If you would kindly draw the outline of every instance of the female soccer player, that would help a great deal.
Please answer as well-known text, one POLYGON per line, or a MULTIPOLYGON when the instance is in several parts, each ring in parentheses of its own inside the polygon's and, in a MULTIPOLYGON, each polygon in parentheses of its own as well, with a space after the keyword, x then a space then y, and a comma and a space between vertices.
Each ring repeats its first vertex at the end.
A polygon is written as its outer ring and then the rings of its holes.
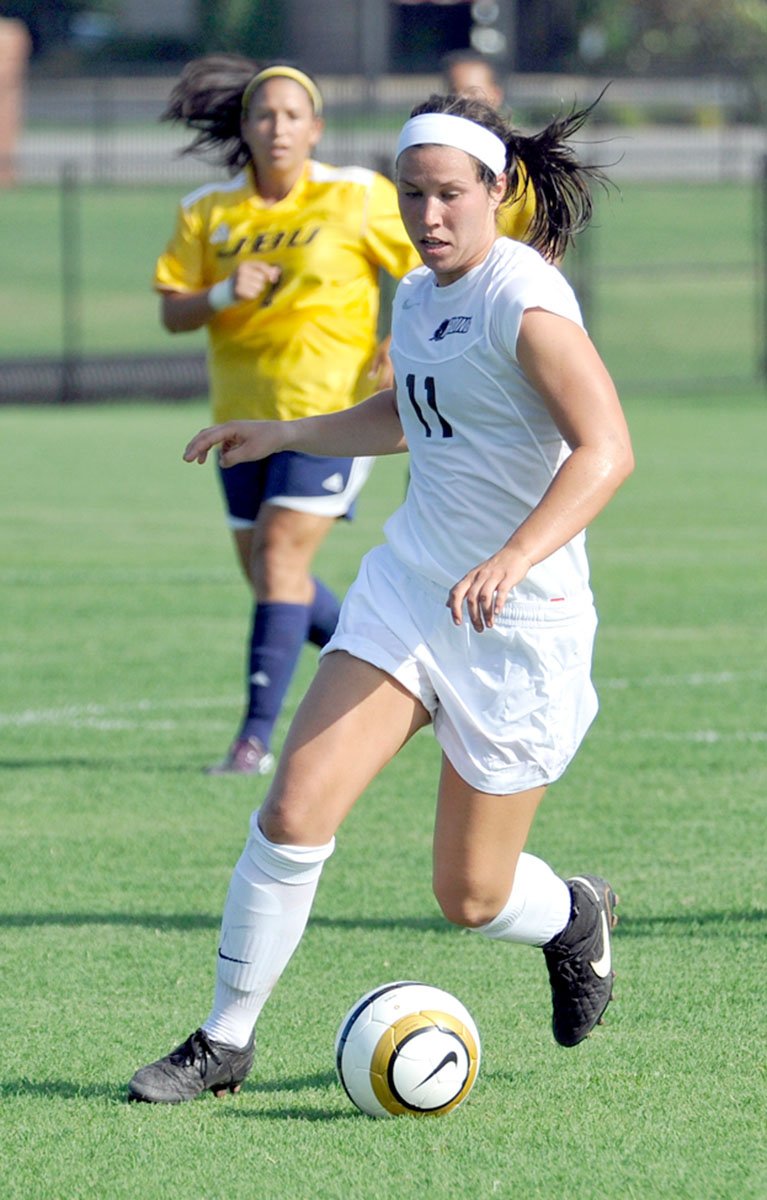
MULTIPOLYGON (((217 422, 240 417, 285 420, 344 409, 392 380, 386 342, 376 349, 380 269, 399 277, 419 262, 403 228, 392 182, 361 167, 340 169, 310 160, 322 131, 322 97, 308 74, 282 62, 259 70, 251 60, 223 54, 195 60, 186 66, 164 116, 198 132, 186 151, 214 156, 233 176, 226 182, 203 186, 182 200, 172 240, 157 262, 155 277, 164 325, 174 334, 207 326, 213 415, 217 422)), ((311 573, 315 553, 337 518, 350 516, 355 498, 369 473, 370 459, 279 450, 267 459, 220 474, 238 559, 256 598, 247 659, 248 697, 241 725, 225 759, 210 772, 264 774, 271 769, 270 737, 305 640, 324 646, 336 626, 338 598, 311 573)))
POLYGON ((616 898, 610 883, 593 873, 565 880, 523 848, 545 788, 563 773, 597 711, 590 671, 595 621, 583 532, 633 468, 630 438, 611 378, 582 326, 578 304, 563 276, 533 248, 497 236, 495 218, 513 177, 516 154, 523 155, 538 196, 534 230, 537 246, 554 258, 590 216, 589 178, 563 141, 585 114, 555 122, 535 138, 522 138, 482 101, 436 96, 415 110, 399 135, 396 182, 403 220, 424 265, 403 279, 394 301, 393 346, 396 386, 343 413, 285 423, 228 422, 197 434, 185 451, 186 460, 204 462, 212 447, 221 446, 224 469, 289 448, 311 453, 410 454, 410 485, 404 504, 386 523, 386 544, 368 553, 293 724, 269 796, 251 821, 250 836, 234 872, 224 910, 213 1009, 201 1027, 169 1055, 135 1073, 130 1097, 159 1103, 190 1099, 204 1090, 235 1091, 252 1066, 256 1017, 301 938, 323 864, 333 850, 335 832, 367 784, 417 731, 431 723, 443 751, 434 836, 434 891, 447 919, 491 938, 543 947, 551 981, 554 1038, 563 1046, 577 1045, 603 1016, 612 990, 611 934, 616 898))

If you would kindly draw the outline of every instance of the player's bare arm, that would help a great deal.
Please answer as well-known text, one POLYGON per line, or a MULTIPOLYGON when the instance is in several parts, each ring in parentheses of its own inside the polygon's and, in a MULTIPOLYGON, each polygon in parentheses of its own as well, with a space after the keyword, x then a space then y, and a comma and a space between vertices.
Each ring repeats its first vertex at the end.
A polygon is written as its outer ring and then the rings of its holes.
POLYGON ((365 401, 351 408, 340 412, 290 421, 233 421, 203 429, 191 440, 184 452, 184 461, 204 463, 210 450, 219 445, 221 466, 227 467, 243 462, 256 460, 287 450, 326 456, 378 456, 404 452, 407 448, 396 404, 395 391, 391 388, 376 393, 365 401))
POLYGON ((538 505, 510 539, 510 544, 537 563, 578 534, 595 518, 634 469, 634 460, 629 431, 613 381, 584 329, 563 317, 540 310, 529 310, 523 318, 516 352, 523 370, 544 401, 558 429, 572 452, 562 465, 538 505))
POLYGON ((228 277, 209 287, 188 292, 166 290, 161 293, 161 319, 164 326, 171 333, 191 332, 208 324, 215 315, 222 310, 244 302, 257 300, 268 295, 279 282, 281 272, 278 266, 255 260, 244 260, 228 277))
POLYGON ((586 333, 577 325, 563 317, 541 310, 529 310, 523 318, 516 352, 527 377, 539 393, 572 452, 560 468, 538 505, 493 557, 477 565, 452 587, 447 602, 456 624, 460 624, 463 604, 475 630, 491 627, 513 587, 522 580, 531 566, 547 557, 584 529, 606 504, 633 469, 634 461, 627 426, 612 380, 586 333))

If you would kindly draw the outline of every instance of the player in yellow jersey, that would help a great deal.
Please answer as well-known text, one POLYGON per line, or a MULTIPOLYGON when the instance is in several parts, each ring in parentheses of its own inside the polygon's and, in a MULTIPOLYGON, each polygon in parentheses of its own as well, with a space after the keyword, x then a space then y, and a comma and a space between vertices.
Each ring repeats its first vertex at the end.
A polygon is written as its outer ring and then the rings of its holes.
MULTIPOLYGON (((200 187, 180 203, 174 235, 156 265, 154 283, 161 296, 161 318, 173 333, 208 327, 211 405, 216 422, 236 418, 289 419, 346 409, 391 380, 386 342, 376 346, 380 270, 399 278, 420 262, 402 227, 394 184, 379 174, 359 167, 337 168, 310 159, 322 132, 322 99, 314 79, 284 62, 263 67, 239 56, 215 55, 188 63, 173 91, 164 117, 197 132, 186 152, 213 155, 229 172, 229 180, 200 187)), ((337 518, 348 517, 373 460, 280 453, 265 461, 220 474, 238 558, 256 599, 250 637, 247 704, 240 728, 224 760, 209 769, 212 773, 264 774, 272 767, 271 735, 304 641, 323 646, 334 631, 339 607, 337 597, 311 573, 314 555, 337 518)))
MULTIPOLYGON (((442 69, 446 87, 451 94, 481 99, 497 110, 505 108, 505 96, 494 65, 480 53, 468 49, 451 52, 442 59, 442 69)), ((532 187, 528 185, 528 174, 523 163, 517 162, 517 183, 512 196, 498 211, 497 226, 500 235, 527 242, 526 236, 535 211, 535 195, 532 187)))

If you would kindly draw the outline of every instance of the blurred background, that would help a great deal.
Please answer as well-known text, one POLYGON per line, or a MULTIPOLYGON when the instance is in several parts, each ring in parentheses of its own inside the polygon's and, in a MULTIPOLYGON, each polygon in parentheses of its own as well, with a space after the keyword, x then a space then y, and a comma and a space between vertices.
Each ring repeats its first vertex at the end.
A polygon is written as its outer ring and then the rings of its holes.
POLYGON ((765 156, 767 152, 767 3, 754 0, 164 0, 23 0, 0 8, 0 404, 201 396, 206 390, 202 333, 173 340, 160 328, 151 280, 155 259, 170 234, 175 206, 184 193, 221 172, 178 153, 184 134, 157 121, 174 81, 187 59, 216 50, 296 60, 318 76, 327 104, 327 130, 315 156, 331 163, 367 165, 390 174, 395 133, 413 105, 441 87, 440 60, 449 51, 472 47, 491 59, 502 79, 516 126, 536 130, 558 112, 589 103, 610 85, 577 147, 582 158, 604 165, 615 186, 598 196, 595 221, 563 263, 582 301, 591 332, 619 384, 635 391, 750 386, 765 379, 765 156))

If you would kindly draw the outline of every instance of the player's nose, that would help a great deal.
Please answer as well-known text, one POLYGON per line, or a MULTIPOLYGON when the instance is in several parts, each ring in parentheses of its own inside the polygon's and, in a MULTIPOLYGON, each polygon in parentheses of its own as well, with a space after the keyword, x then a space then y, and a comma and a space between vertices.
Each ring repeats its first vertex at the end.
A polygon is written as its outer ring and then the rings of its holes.
POLYGON ((425 197, 423 206, 422 217, 424 225, 428 228, 433 228, 437 226, 441 223, 441 207, 436 197, 425 197))

